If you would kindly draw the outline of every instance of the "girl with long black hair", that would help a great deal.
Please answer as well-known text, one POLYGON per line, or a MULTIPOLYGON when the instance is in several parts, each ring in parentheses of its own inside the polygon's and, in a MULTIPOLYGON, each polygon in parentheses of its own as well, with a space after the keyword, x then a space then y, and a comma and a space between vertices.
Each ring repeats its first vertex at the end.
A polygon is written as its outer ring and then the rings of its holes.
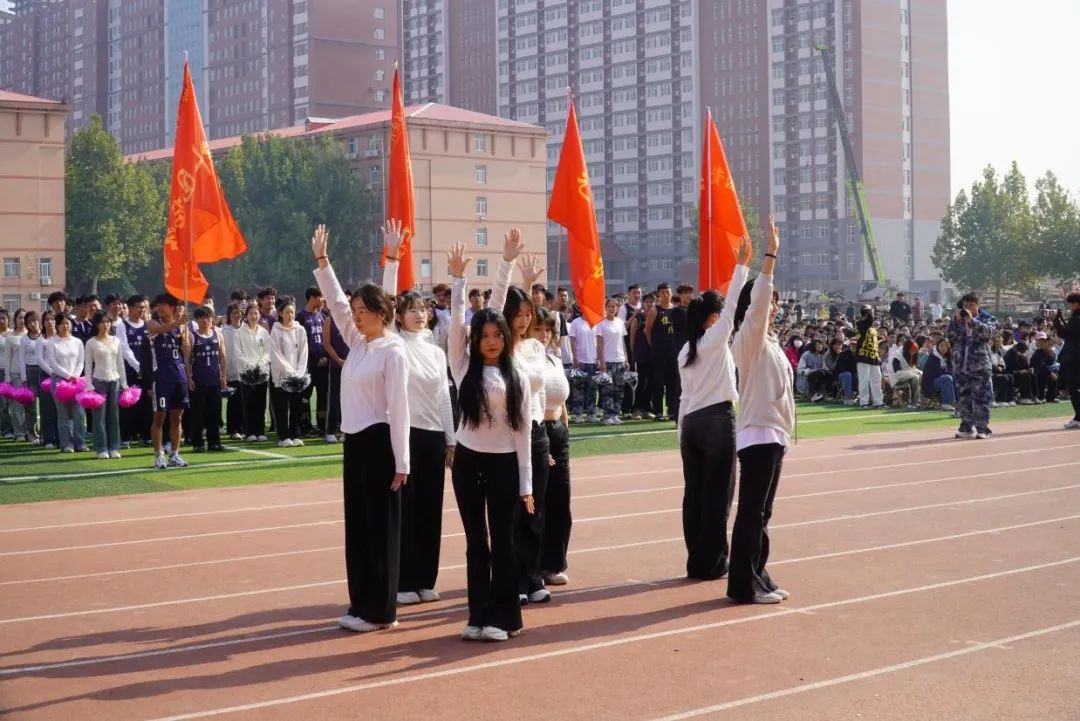
POLYGON ((328 230, 319 224, 310 243, 319 268, 313 272, 335 323, 351 350, 342 371, 343 483, 346 561, 350 607, 338 624, 353 632, 369 632, 396 626, 396 594, 398 586, 401 530, 401 492, 410 471, 410 421, 407 391, 410 374, 403 340, 388 329, 393 317, 392 298, 374 284, 365 284, 348 300, 328 260, 328 230))
POLYGON ((467 582, 469 618, 462 637, 467 640, 503 641, 518 634, 523 626, 518 591, 519 570, 515 545, 515 527, 520 503, 531 516, 535 511, 532 483, 531 416, 529 381, 513 362, 510 344, 511 331, 502 315, 490 308, 475 313, 468 328, 464 321, 467 292, 465 272, 471 259, 464 256, 465 244, 456 242, 449 254, 449 267, 453 282, 448 343, 450 367, 458 388, 460 415, 453 469, 453 486, 467 542, 467 582))
POLYGON ((728 302, 722 306, 719 293, 709 290, 690 301, 687 311, 687 342, 679 352, 678 363, 681 385, 678 430, 684 477, 684 493, 682 509, 684 539, 688 553, 686 567, 687 578, 699 580, 715 580, 727 573, 728 549, 726 527, 735 485, 735 404, 738 400, 733 360, 729 348, 737 298, 747 278, 751 246, 748 237, 741 241, 733 275, 728 290, 728 302))
POLYGON ((541 566, 544 523, 551 454, 549 438, 541 420, 545 417, 544 378, 547 355, 543 345, 531 336, 536 312, 529 291, 509 284, 516 260, 522 273, 524 287, 530 289, 544 269, 533 254, 522 255, 525 247, 517 228, 513 228, 505 235, 503 255, 497 269, 489 307, 501 311, 511 331, 508 343, 515 366, 528 380, 531 425, 532 485, 535 513, 519 520, 515 536, 520 569, 519 598, 521 604, 550 602, 551 594, 546 588, 541 566))
MULTIPOLYGON (((403 341, 409 367, 410 458, 411 466, 410 480, 402 491, 402 531, 400 573, 397 602, 402 605, 436 601, 441 598, 435 588, 439 565, 446 467, 452 467, 455 440, 446 355, 433 341, 432 333, 427 324, 428 310, 423 298, 412 290, 395 295, 396 331, 403 341)), ((387 256, 383 277, 383 289, 392 296, 396 294, 398 271, 398 251, 402 235, 402 222, 391 219, 384 224, 383 233, 387 256)))
POLYGON ((795 413, 791 366, 773 330, 773 323, 779 309, 779 296, 772 286, 779 236, 770 215, 770 242, 758 277, 745 285, 739 295, 734 320, 734 336, 731 349, 738 370, 740 407, 736 427, 736 448, 740 466, 738 509, 732 535, 727 596, 738 603, 772 604, 788 598, 788 593, 777 586, 765 569, 769 554, 768 526, 784 457, 794 429, 795 413))

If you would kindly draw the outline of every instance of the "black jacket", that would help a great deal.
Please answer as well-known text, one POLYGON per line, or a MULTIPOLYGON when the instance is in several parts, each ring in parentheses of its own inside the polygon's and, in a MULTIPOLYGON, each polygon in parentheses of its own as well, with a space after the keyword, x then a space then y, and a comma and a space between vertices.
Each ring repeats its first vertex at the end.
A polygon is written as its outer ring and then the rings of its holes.
POLYGON ((1061 318, 1055 316, 1053 320, 1056 334, 1064 340, 1064 344, 1058 356, 1058 361, 1063 364, 1067 363, 1071 364, 1080 363, 1080 313, 1073 313, 1068 322, 1061 318))

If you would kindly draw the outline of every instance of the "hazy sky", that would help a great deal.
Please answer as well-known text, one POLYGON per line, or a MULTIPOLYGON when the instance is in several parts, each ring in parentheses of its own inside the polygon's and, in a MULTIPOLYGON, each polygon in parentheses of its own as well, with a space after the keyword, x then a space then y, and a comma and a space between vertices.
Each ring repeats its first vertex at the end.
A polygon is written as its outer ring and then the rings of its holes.
MULTIPOLYGON (((952 175, 953 192, 970 185, 988 162, 1004 170, 1014 158, 1030 180, 1052 169, 1074 193, 1080 194, 1080 93, 1076 87, 1076 73, 1080 66, 1080 0, 949 0, 952 175)), ((7 8, 9 0, 0 0, 0 8, 7 8)))

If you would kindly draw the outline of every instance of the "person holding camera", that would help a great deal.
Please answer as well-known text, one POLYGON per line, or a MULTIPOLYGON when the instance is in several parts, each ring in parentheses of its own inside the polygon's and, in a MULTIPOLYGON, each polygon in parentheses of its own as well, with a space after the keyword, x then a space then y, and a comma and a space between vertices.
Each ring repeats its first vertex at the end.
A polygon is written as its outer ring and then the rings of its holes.
POLYGON ((1054 331, 1064 342, 1057 359, 1060 364, 1059 379, 1068 392, 1073 409, 1073 419, 1064 425, 1068 429, 1080 429, 1080 292, 1067 295, 1066 302, 1072 311, 1070 319, 1066 322, 1060 310, 1053 317, 1054 331))
POLYGON ((948 326, 947 334, 953 348, 954 376, 958 400, 957 404, 961 419, 960 426, 955 437, 961 439, 987 439, 992 433, 989 427, 990 405, 993 401, 992 368, 990 357, 990 342, 995 330, 994 318, 979 308, 978 296, 972 292, 961 297, 958 308, 948 326))

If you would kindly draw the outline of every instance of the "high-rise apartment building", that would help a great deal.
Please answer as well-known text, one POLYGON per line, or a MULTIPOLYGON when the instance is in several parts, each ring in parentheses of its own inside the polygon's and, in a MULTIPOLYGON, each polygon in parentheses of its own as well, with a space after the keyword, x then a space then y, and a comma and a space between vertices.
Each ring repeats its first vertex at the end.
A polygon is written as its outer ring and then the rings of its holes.
MULTIPOLYGON (((479 101, 494 96, 497 115, 548 127, 548 187, 557 164, 566 113, 567 87, 574 91, 605 255, 627 259, 629 278, 645 283, 696 278, 690 241, 695 221, 703 119, 708 107, 716 117, 740 197, 757 210, 763 223, 774 212, 784 240, 777 282, 787 291, 841 290, 854 295, 872 274, 849 196, 845 154, 829 104, 826 70, 836 76, 887 281, 906 290, 938 291, 941 279, 930 263, 930 251, 949 202, 949 147, 946 10, 943 0, 458 0, 405 0, 403 14, 406 91, 409 102, 441 101, 463 106, 457 79, 467 67, 479 101), (479 13, 494 7, 495 43, 471 39, 464 27, 481 36, 493 26, 479 13), (815 45, 830 47, 834 63, 827 70, 815 45), (496 68, 496 83, 484 82, 483 66, 496 68)), ((556 260, 561 230, 548 225, 549 266, 565 265, 565 252, 556 260)))
POLYGON ((209 138, 218 138, 294 125, 310 116, 335 118, 389 107, 393 64, 399 53, 401 21, 399 0, 99 0, 19 0, 9 21, 0 25, 0 86, 40 96, 66 99, 73 109, 69 131, 86 124, 94 112, 103 115, 106 127, 129 153, 166 147, 172 143, 184 59, 187 54, 209 138))

